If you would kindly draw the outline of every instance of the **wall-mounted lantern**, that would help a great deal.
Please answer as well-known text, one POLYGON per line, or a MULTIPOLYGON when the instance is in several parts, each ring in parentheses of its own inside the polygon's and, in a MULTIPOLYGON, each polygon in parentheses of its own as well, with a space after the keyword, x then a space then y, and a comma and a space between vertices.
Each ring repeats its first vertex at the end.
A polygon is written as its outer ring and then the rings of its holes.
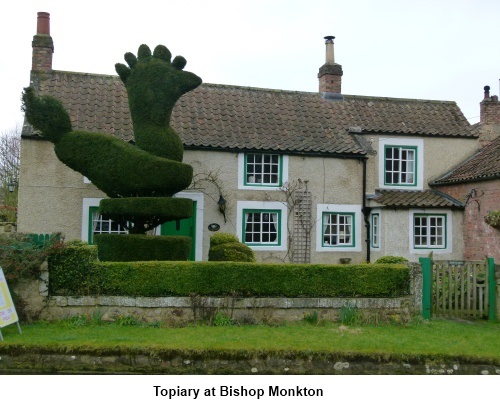
POLYGON ((224 220, 225 223, 226 221, 226 206, 227 202, 223 197, 221 194, 218 202, 217 202, 219 209, 219 211, 223 214, 224 220))

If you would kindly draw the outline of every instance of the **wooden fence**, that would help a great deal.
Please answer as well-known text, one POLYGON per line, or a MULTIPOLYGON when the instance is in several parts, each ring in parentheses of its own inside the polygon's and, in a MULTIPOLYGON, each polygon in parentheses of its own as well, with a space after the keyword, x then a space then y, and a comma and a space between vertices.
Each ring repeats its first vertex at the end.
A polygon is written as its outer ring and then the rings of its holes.
POLYGON ((495 279, 494 262, 491 258, 482 261, 433 261, 429 258, 421 259, 423 274, 423 314, 425 318, 435 317, 473 319, 496 319, 495 279))

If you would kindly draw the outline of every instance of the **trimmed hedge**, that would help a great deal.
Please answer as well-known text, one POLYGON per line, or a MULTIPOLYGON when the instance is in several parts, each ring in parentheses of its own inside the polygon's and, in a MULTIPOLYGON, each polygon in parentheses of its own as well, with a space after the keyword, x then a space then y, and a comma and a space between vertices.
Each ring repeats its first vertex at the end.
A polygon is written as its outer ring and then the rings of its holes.
POLYGON ((79 295, 86 295, 92 293, 89 283, 95 273, 97 256, 97 247, 86 244, 88 243, 77 241, 70 241, 63 246, 52 251, 48 256, 49 276, 49 294, 66 294, 70 295, 75 293, 75 287, 79 290, 79 295))
MULTIPOLYGON (((81 269, 84 273, 73 281, 67 278, 65 283, 52 287, 51 291, 61 289, 75 295, 91 294, 96 295, 140 296, 148 297, 187 296, 195 294, 207 296, 275 297, 395 297, 409 294, 409 268, 403 265, 318 265, 222 262, 189 262, 136 262, 132 263, 102 262, 95 262, 91 269, 81 269)), ((50 281, 62 279, 57 273, 65 270, 60 267, 50 268, 50 281)))
POLYGON ((159 236, 135 234, 101 234, 93 236, 98 250, 98 258, 102 261, 124 262, 147 261, 177 261, 188 260, 191 248, 191 238, 182 236, 159 236))

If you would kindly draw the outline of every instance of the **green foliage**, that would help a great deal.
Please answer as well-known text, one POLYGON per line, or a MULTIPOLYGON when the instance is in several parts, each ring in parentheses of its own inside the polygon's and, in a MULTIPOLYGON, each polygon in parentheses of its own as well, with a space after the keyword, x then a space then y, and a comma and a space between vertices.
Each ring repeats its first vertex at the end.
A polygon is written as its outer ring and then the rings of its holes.
POLYGON ((345 325, 350 325, 352 324, 356 321, 357 317, 357 308, 351 305, 352 304, 346 304, 348 305, 343 305, 340 309, 340 322, 345 325))
POLYGON ((104 216, 117 222, 127 225, 130 233, 143 233, 148 230, 153 229, 159 225, 169 221, 182 219, 191 217, 193 213, 193 203, 191 199, 183 198, 155 197, 131 197, 127 198, 121 198, 105 199, 101 200, 99 207, 99 213, 104 216))
POLYGON ((53 142, 57 142, 63 135, 69 133, 72 129, 70 118, 60 101, 51 96, 47 96, 37 97, 33 87, 28 87, 24 89, 22 97, 22 111, 24 111, 26 120, 37 129, 39 129, 46 138, 53 142))
POLYGON ((500 210, 491 210, 484 218, 485 222, 489 225, 495 228, 500 228, 500 210))
POLYGON ((400 256, 383 256, 378 259, 377 259, 375 263, 380 264, 407 264, 409 260, 404 257, 400 256))
POLYGON ((208 261, 222 261, 245 262, 254 262, 256 261, 254 253, 252 249, 239 241, 235 235, 224 233, 216 233, 210 237, 210 247, 208 257, 208 261))
MULTIPOLYGON (((173 261, 171 262, 94 262, 91 270, 76 278, 78 282, 73 283, 70 279, 64 287, 69 294, 78 295, 92 294, 101 295, 160 297, 171 296, 191 296, 195 294, 203 296, 276 297, 395 297, 409 294, 409 268, 404 265, 383 264, 361 265, 319 265, 229 262, 205 262, 173 261)), ((65 272, 62 267, 54 269, 50 268, 51 277, 58 277, 54 272, 65 272)))
POLYGON ((102 234, 93 236, 98 249, 98 256, 101 261, 127 262, 142 261, 179 261, 188 260, 191 248, 191 238, 180 236, 159 236, 132 234, 102 234))
POLYGON ((213 234, 210 238, 210 246, 211 248, 216 246, 219 245, 227 243, 234 243, 239 242, 239 240, 237 236, 232 234, 220 232, 213 234))
POLYGON ((192 179, 192 167, 189 165, 155 156, 133 145, 111 135, 74 131, 63 136, 54 149, 59 159, 68 166, 90 179, 94 185, 111 197, 169 197, 189 186, 192 179))
POLYGON ((0 234, 0 265, 4 272, 6 279, 11 283, 15 283, 23 279, 39 279, 41 274, 41 265, 46 260, 49 253, 53 251, 57 251, 60 243, 60 234, 55 234, 42 243, 36 243, 30 234, 15 233, 11 235, 0 234))
POLYGON ((305 322, 311 325, 318 325, 319 321, 319 316, 317 311, 313 311, 313 312, 305 314, 303 319, 304 321, 305 322))
POLYGON ((209 261, 221 261, 244 262, 255 262, 256 260, 253 252, 251 248, 239 242, 234 242, 232 243, 226 243, 219 245, 210 248, 208 258, 209 261))
POLYGON ((221 312, 217 312, 217 313, 213 321, 213 326, 228 326, 233 325, 236 323, 230 317, 221 312))
POLYGON ((169 125, 172 109, 179 98, 184 94, 198 87, 202 81, 199 77, 190 72, 182 71, 186 63, 184 58, 178 56, 171 63, 171 53, 164 45, 158 45, 152 55, 150 48, 144 44, 139 47, 137 59, 131 52, 125 54, 125 60, 129 66, 118 63, 115 67, 127 90, 134 131, 135 140, 138 147, 154 155, 182 162, 183 146, 179 137, 169 125))
POLYGON ((95 271, 94 263, 97 259, 97 250, 96 246, 91 246, 84 242, 74 240, 63 244, 59 249, 52 250, 48 256, 49 274, 49 293, 53 294, 70 295, 74 291, 73 288, 77 285, 81 295, 90 294, 90 288, 89 281, 92 277, 95 271))

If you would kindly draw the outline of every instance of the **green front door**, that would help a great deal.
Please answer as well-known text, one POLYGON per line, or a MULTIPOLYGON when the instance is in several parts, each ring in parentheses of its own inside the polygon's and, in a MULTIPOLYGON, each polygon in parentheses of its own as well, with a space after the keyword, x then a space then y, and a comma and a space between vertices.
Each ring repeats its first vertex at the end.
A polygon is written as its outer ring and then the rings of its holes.
POLYGON ((161 225, 161 235, 182 236, 186 236, 191 237, 192 242, 191 246, 191 250, 189 260, 195 261, 196 242, 196 212, 197 202, 193 200, 193 216, 190 218, 181 220, 173 221, 168 222, 161 225))

